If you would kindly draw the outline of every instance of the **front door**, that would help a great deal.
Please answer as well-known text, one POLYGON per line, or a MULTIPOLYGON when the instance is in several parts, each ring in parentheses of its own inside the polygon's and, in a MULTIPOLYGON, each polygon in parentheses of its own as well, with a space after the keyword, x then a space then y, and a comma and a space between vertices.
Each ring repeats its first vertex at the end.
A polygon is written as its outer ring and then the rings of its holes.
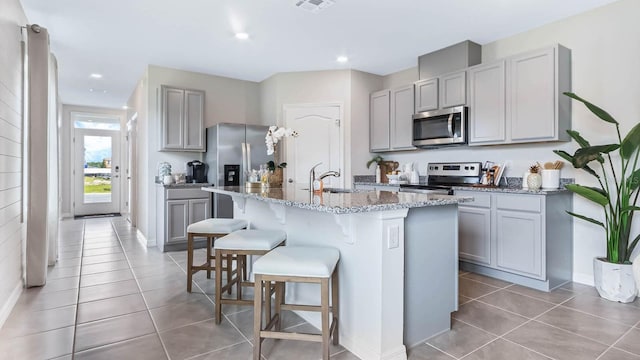
MULTIPOLYGON (((284 107, 286 127, 291 128, 298 132, 298 137, 284 139, 286 148, 287 176, 288 182, 307 185, 309 181, 309 170, 316 164, 322 162, 316 169, 316 177, 326 171, 333 170, 343 172, 341 136, 341 105, 288 105, 284 107)), ((343 173, 339 178, 328 177, 323 180, 326 187, 344 187, 345 182, 343 173)))
POLYGON ((119 143, 120 131, 96 129, 85 129, 75 128, 75 140, 74 192, 74 215, 87 215, 120 213, 120 179, 121 167, 119 159, 120 151, 119 143))

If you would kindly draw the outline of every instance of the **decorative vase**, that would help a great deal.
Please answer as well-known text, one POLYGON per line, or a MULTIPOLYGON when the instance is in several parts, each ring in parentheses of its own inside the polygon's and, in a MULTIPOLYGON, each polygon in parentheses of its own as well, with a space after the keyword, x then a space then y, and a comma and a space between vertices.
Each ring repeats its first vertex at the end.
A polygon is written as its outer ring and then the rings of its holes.
POLYGON ((172 175, 164 175, 163 180, 163 184, 166 185, 171 185, 173 183, 173 179, 172 175))
POLYGON ((632 264, 620 264, 607 262, 605 258, 594 258, 594 280, 596 289, 600 296, 608 300, 625 303, 634 301, 638 292, 638 288, 634 279, 632 264))
POLYGON ((283 179, 283 169, 279 167, 276 167, 274 171, 269 177, 269 186, 272 187, 282 187, 283 179))
POLYGON ((542 178, 540 174, 538 173, 531 173, 527 178, 527 185, 530 191, 531 190, 536 191, 540 189, 542 184, 542 178))

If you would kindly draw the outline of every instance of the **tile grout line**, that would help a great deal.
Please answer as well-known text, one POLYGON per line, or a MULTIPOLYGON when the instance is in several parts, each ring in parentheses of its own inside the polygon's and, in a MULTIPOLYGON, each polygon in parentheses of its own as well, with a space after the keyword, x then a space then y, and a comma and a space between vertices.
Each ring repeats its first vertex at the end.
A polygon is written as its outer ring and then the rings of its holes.
POLYGON ((126 261, 129 267, 129 271, 131 272, 137 287, 138 287, 139 293, 145 305, 147 314, 151 320, 155 333, 159 340, 167 359, 171 359, 165 344, 161 337, 156 323, 152 315, 148 305, 147 301, 143 295, 138 279, 134 271, 126 251, 122 243, 118 229, 113 222, 113 219, 111 219, 110 223, 115 233, 117 238, 126 261))
MULTIPOLYGON (((614 347, 618 343, 626 336, 636 328, 636 326, 640 325, 640 321, 639 321, 629 329, 622 335, 612 344, 599 355, 596 359, 597 360, 601 359, 601 357, 614 347)), ((637 354, 631 353, 627 351, 622 349, 616 348, 616 350, 618 350, 637 356, 637 354)))
MULTIPOLYGON (((228 317, 223 311, 222 315, 230 324, 249 344, 253 346, 251 342, 228 317)), ((199 289, 200 289, 207 299, 215 306, 215 303, 204 290, 195 280, 192 280, 192 283, 199 289)), ((169 257, 174 263, 180 269, 186 274, 186 270, 179 264, 178 263, 174 257, 169 254, 169 257)), ((241 312, 243 311, 238 311, 240 312, 233 313, 236 314, 241 312)), ((215 317, 215 312, 214 314, 214 319, 215 317)), ((234 314, 230 314, 228 315, 232 315, 234 314)))
POLYGON ((83 261, 84 248, 86 229, 86 224, 85 220, 82 220, 82 238, 81 245, 82 243, 80 254, 80 273, 78 276, 78 290, 76 300, 76 310, 73 328, 73 332, 74 332, 71 350, 71 360, 75 359, 75 349, 77 332, 78 320, 79 307, 80 287, 81 276, 83 261))

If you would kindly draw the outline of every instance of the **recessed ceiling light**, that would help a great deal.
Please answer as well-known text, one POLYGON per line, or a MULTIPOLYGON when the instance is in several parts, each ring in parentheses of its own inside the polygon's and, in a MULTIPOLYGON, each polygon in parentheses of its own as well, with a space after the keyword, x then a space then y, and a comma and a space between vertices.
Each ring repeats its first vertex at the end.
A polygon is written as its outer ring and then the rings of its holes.
POLYGON ((101 91, 106 94, 108 91, 106 90, 101 91))
POLYGON ((127 105, 123 105, 122 108, 122 109, 127 110, 129 107, 127 105))
POLYGON ((337 62, 344 63, 348 62, 348 60, 349 60, 347 56, 338 56, 336 60, 337 62))
POLYGON ((244 32, 239 32, 235 34, 236 39, 245 40, 249 38, 249 34, 244 32))
POLYGON ((93 92, 94 90, 95 89, 91 88, 90 87, 89 92, 93 92))
POLYGON ((90 74, 90 77, 96 79, 100 79, 104 76, 101 74, 97 73, 94 73, 90 74))

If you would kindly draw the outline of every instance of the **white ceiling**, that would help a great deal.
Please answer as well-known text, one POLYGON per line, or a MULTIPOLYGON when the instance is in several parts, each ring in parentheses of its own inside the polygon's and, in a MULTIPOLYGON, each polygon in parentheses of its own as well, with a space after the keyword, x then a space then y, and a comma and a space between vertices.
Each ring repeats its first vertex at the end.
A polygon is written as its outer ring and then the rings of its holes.
POLYGON ((29 20, 49 29, 51 40, 51 47, 58 60, 60 93, 64 103, 82 105, 119 108, 126 102, 148 64, 256 81, 260 81, 279 72, 351 68, 382 75, 415 66, 418 56, 467 39, 483 44, 597 7, 614 0, 336 0, 334 5, 316 14, 297 8, 292 0, 20 0, 29 20), (238 30, 250 33, 250 40, 240 41, 233 36, 238 30), (340 54, 350 58, 348 64, 340 64, 335 61, 340 54), (105 75, 99 80, 89 78, 91 72, 105 75))

